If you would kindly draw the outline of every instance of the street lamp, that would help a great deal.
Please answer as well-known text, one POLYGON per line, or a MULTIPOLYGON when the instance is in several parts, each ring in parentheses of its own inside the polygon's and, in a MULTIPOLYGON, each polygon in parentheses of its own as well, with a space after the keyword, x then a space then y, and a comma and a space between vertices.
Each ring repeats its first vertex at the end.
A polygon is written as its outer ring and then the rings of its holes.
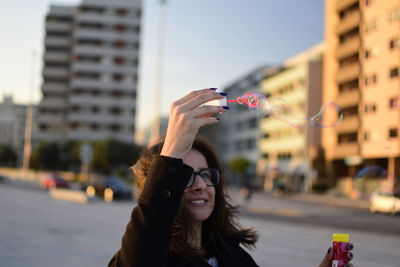
POLYGON ((152 125, 151 130, 151 140, 155 141, 160 135, 161 107, 163 79, 163 69, 164 57, 165 39, 166 17, 166 8, 167 0, 160 0, 159 18, 158 33, 157 48, 156 69, 156 73, 154 97, 154 114, 155 114, 152 125))

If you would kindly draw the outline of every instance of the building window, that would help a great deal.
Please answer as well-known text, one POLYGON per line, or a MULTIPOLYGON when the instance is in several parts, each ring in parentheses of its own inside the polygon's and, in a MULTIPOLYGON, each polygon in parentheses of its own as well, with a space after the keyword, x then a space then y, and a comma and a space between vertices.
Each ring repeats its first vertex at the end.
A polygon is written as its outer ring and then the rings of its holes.
POLYGON ((339 92, 342 93, 349 91, 355 90, 358 89, 358 79, 356 79, 351 81, 339 84, 339 92))
POLYGON ((117 65, 121 65, 125 63, 125 59, 121 57, 115 57, 114 59, 114 63, 117 65))
POLYGON ((398 137, 398 129, 396 128, 390 128, 389 131, 389 138, 394 138, 398 137))
POLYGON ((338 143, 340 144, 349 143, 353 143, 357 142, 357 132, 353 132, 351 133, 347 133, 339 134, 338 137, 338 143))
POLYGON ((370 133, 368 132, 364 132, 364 140, 366 141, 370 140, 370 133))
POLYGON ((257 126, 257 118, 252 118, 248 121, 248 125, 249 129, 255 129, 257 126))
POLYGON ((269 158, 269 154, 267 153, 263 153, 262 156, 263 159, 268 159, 269 158))
POLYGON ((341 44, 345 43, 345 42, 354 38, 358 36, 359 36, 359 28, 357 27, 339 36, 339 40, 341 44))
POLYGON ((121 112, 121 108, 117 107, 111 107, 110 109, 110 113, 115 116, 120 114, 121 112))
POLYGON ((255 140, 253 139, 248 139, 247 142, 247 149, 250 150, 254 149, 255 147, 255 140))
POLYGON ((116 31, 121 33, 126 31, 127 30, 127 26, 126 25, 118 24, 119 25, 115 25, 114 28, 116 31))
POLYGON ((400 7, 396 7, 394 8, 389 11, 388 18, 391 23, 398 21, 400 17, 400 7))
POLYGON ((120 131, 121 127, 120 125, 116 124, 111 124, 109 127, 110 130, 114 132, 116 132, 120 131))
POLYGON ((365 7, 368 7, 372 5, 374 1, 375 0, 364 0, 364 3, 365 7))
POLYGON ((268 133, 264 133, 263 136, 263 138, 268 139, 270 136, 270 134, 268 133))
POLYGON ((389 108, 392 109, 400 108, 400 98, 398 97, 393 97, 389 99, 389 108))
POLYGON ((119 48, 124 48, 126 45, 124 41, 116 41, 113 43, 114 47, 119 48))
POLYGON ((358 106, 350 106, 352 107, 347 107, 342 109, 343 118, 354 116, 358 115, 358 106))
POLYGON ((99 125, 95 123, 93 123, 90 125, 92 130, 97 130, 99 127, 99 125))
POLYGON ((91 109, 92 113, 98 113, 99 111, 99 107, 97 106, 93 106, 91 109))
POLYGON ((377 83, 377 76, 376 74, 372 74, 366 77, 365 78, 365 86, 373 85, 377 83))
POLYGON ((39 123, 39 128, 41 131, 45 131, 49 128, 47 124, 41 123, 40 125, 39 123))
POLYGON ((392 50, 396 49, 400 47, 400 38, 396 37, 396 38, 391 39, 389 44, 389 48, 392 50))
POLYGON ((121 82, 123 79, 123 75, 121 74, 113 74, 113 80, 116 82, 121 82))
POLYGON ((372 103, 370 104, 366 104, 364 108, 365 113, 377 112, 376 111, 376 105, 372 103))
POLYGON ((393 68, 390 70, 390 78, 395 78, 399 76, 399 68, 397 67, 393 68))
POLYGON ((374 31, 377 29, 377 20, 374 20, 370 22, 365 25, 364 31, 367 33, 374 31))
POLYGON ((340 59, 339 62, 340 67, 343 67, 354 64, 355 63, 359 62, 358 53, 357 53, 355 54, 354 54, 350 56, 340 59))
POLYGON ((126 16, 128 14, 128 10, 126 9, 125 9, 119 8, 121 9, 116 9, 115 12, 117 15, 122 16, 126 16))

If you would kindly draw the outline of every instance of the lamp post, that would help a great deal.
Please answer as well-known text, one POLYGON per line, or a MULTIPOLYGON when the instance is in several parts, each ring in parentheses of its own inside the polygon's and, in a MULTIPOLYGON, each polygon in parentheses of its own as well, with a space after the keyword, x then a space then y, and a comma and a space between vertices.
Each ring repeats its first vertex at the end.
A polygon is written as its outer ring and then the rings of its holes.
POLYGON ((37 52, 36 50, 32 50, 31 55, 31 59, 30 80, 28 88, 29 88, 28 98, 29 96, 27 110, 26 109, 25 128, 24 136, 23 165, 23 170, 28 170, 30 166, 31 147, 32 125, 33 116, 32 95, 34 87, 34 65, 37 52))
POLYGON ((163 72, 164 55, 165 43, 166 15, 166 8, 167 0, 160 0, 159 17, 158 33, 157 44, 156 72, 155 86, 154 97, 154 113, 155 115, 152 123, 151 132, 151 140, 154 141, 160 136, 161 107, 162 102, 163 72))

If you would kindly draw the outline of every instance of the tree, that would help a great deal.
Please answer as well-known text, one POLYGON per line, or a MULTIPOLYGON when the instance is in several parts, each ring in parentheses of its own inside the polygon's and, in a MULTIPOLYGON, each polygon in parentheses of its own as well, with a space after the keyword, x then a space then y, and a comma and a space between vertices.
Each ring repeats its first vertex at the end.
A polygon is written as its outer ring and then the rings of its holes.
POLYGON ((250 165, 251 163, 247 158, 240 156, 239 156, 230 160, 228 163, 229 168, 234 172, 242 176, 244 175, 247 169, 250 165))
POLYGON ((31 158, 31 167, 35 169, 42 169, 55 170, 59 168, 60 164, 60 153, 59 146, 57 143, 51 142, 44 142, 40 144, 33 150, 31 158))
POLYGON ((11 146, 7 145, 0 145, 0 166, 15 167, 17 162, 17 155, 16 153, 11 146))

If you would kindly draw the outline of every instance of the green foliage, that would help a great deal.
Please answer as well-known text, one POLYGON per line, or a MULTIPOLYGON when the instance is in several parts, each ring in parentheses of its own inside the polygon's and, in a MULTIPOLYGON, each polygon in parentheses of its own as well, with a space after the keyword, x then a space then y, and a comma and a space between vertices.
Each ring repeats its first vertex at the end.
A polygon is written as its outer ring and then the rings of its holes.
POLYGON ((53 142, 44 142, 40 144, 32 151, 32 152, 30 164, 32 168, 37 169, 57 170, 60 166, 60 151, 59 146, 57 143, 53 142))
POLYGON ((239 156, 230 160, 228 163, 229 168, 234 172, 240 175, 244 175, 244 172, 245 174, 247 168, 249 167, 251 163, 247 158, 240 156, 239 156))
POLYGON ((11 146, 7 145, 0 145, 0 166, 13 167, 15 167, 17 162, 17 155, 16 153, 11 146))

